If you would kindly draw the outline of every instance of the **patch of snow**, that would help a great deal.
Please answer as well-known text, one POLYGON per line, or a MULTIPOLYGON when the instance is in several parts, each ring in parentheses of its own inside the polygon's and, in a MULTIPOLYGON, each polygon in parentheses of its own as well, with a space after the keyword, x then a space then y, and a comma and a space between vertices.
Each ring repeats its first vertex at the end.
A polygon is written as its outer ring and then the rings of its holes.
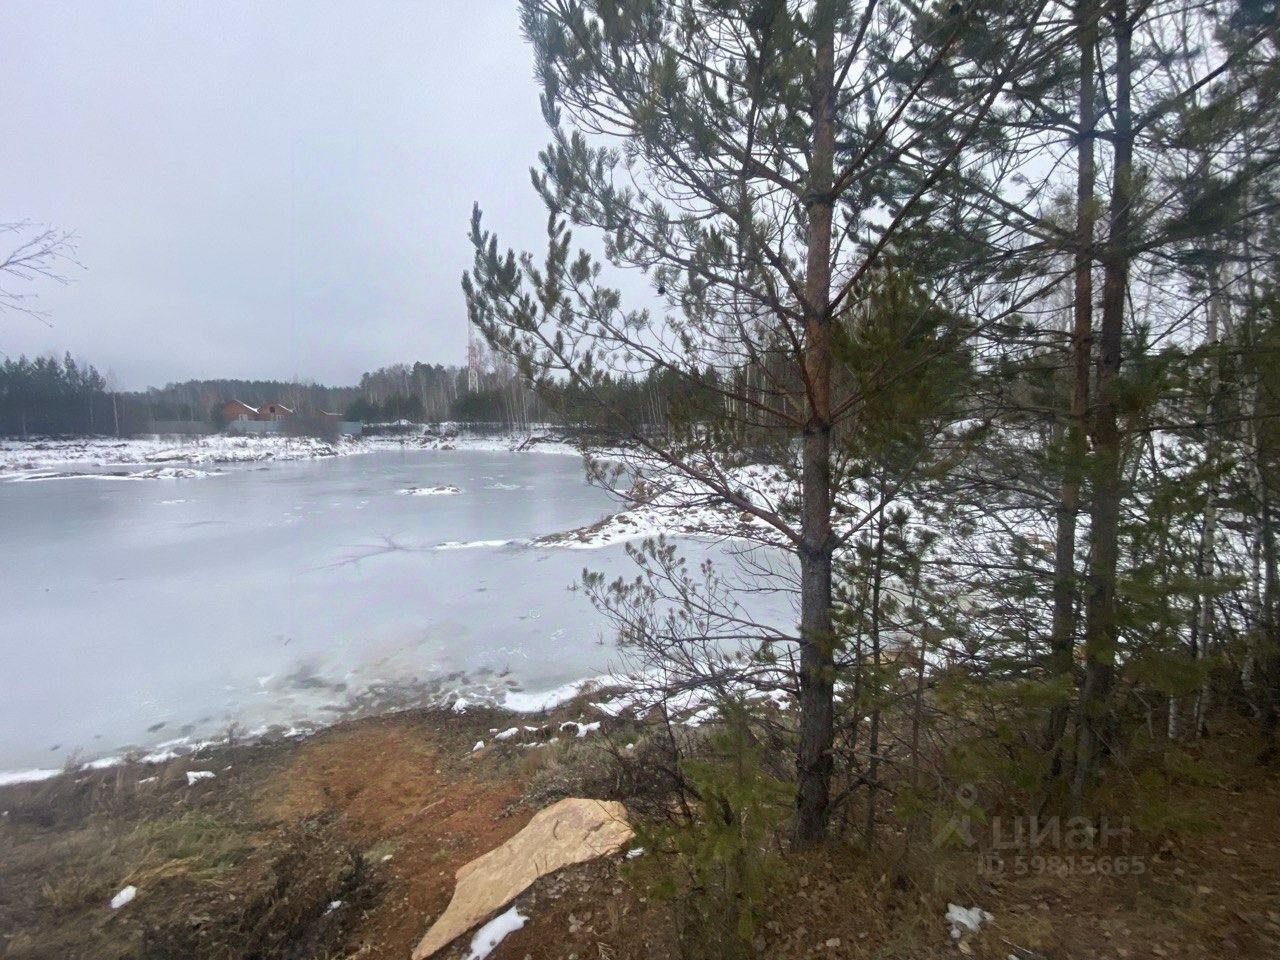
POLYGON ((494 739, 497 741, 503 741, 508 740, 516 736, 520 731, 520 727, 512 727, 495 734, 494 739))
POLYGON ((510 540, 477 540, 475 541, 447 541, 436 545, 433 549, 440 551, 491 548, 505 546, 514 542, 510 540))
POLYGON ((699 727, 704 723, 709 721, 715 719, 718 714, 718 709, 713 705, 699 710, 687 718, 683 721, 684 725, 690 727, 699 727))
POLYGON ((950 934, 953 939, 960 939, 966 932, 971 933, 977 932, 983 923, 994 920, 994 916, 990 913, 977 906, 966 908, 949 902, 945 918, 950 923, 950 934))
POLYGON ((336 443, 310 438, 215 435, 182 439, 154 435, 123 440, 111 438, 56 440, 0 441, 0 471, 38 470, 56 466, 75 464, 99 467, 120 464, 213 464, 246 462, 307 460, 370 451, 374 447, 354 439, 345 439, 336 443))
POLYGON ((628 698, 623 697, 607 701, 589 703, 591 707, 611 717, 616 717, 633 705, 628 698))
POLYGON ((32 770, 5 772, 0 774, 0 787, 46 780, 65 772, 61 769, 30 769, 32 770))
POLYGON ((577 738, 583 738, 589 734, 599 730, 601 726, 601 721, 597 721, 589 723, 583 723, 572 721, 566 721, 561 724, 560 729, 563 732, 571 728, 575 730, 577 738))
POLYGON ((132 901, 135 897, 137 893, 137 888, 133 885, 127 885, 115 894, 110 902, 110 908, 114 910, 119 909, 132 901))
POLYGON ((481 927, 472 938, 467 960, 485 960, 503 939, 511 933, 522 928, 527 918, 520 914, 517 907, 513 906, 481 927))
POLYGON ((440 496, 461 494, 463 491, 458 487, 451 485, 441 485, 439 486, 417 487, 402 488, 398 492, 399 494, 413 496, 440 496))
POLYGON ((187 771, 186 776, 188 786, 191 786, 200 781, 215 778, 216 774, 212 771, 203 770, 201 771, 187 771))
POLYGON ((628 850, 625 855, 625 859, 630 860, 637 858, 643 855, 645 851, 645 847, 635 847, 635 848, 628 850))
POLYGON ((584 683, 580 680, 571 682, 550 690, 534 693, 511 691, 506 692, 501 705, 504 709, 519 713, 529 713, 547 710, 566 702, 579 694, 584 683))
POLYGON ((485 743, 483 740, 479 740, 473 747, 471 752, 477 752, 481 750, 485 747, 485 743))
POLYGON ((325 915, 331 913, 343 905, 344 901, 340 900, 334 900, 329 903, 325 911, 325 915))
POLYGON ((106 757, 84 763, 79 769, 83 771, 110 769, 120 765, 124 762, 122 757, 106 757))
MULTIPOLYGON (((219 473, 188 468, 156 467, 139 471, 102 473, 65 471, 28 473, 11 478, 11 482, 36 482, 58 480, 106 480, 117 481, 194 479, 217 475, 219 473)), ((183 500, 166 502, 188 502, 183 500)))

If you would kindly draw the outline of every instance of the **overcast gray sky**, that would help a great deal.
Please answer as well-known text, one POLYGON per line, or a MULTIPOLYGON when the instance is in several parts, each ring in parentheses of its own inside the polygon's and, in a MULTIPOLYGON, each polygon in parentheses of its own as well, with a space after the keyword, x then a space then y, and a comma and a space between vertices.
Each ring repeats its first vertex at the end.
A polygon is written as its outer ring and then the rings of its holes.
POLYGON ((53 2, 7 4, 0 43, 0 221, 33 220, 76 231, 84 269, 65 288, 41 284, 39 306, 50 313, 51 329, 24 315, 0 315, 0 350, 10 355, 68 351, 114 373, 122 389, 195 377, 298 377, 328 383, 353 383, 361 371, 396 361, 462 362, 465 355, 465 310, 458 279, 471 260, 466 234, 472 201, 478 200, 505 242, 540 245, 545 214, 526 173, 546 139, 529 49, 520 36, 514 0, 306 0, 302 2, 53 2))

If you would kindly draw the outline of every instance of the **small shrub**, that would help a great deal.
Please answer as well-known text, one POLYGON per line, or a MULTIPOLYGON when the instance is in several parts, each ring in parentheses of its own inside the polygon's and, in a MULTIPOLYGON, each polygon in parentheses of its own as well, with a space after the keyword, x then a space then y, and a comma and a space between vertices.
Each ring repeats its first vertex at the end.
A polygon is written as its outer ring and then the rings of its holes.
POLYGON ((777 841, 790 804, 788 787, 765 771, 759 743, 751 733, 748 709, 739 701, 719 705, 723 722, 706 741, 706 751, 696 758, 683 760, 679 769, 693 800, 692 817, 640 832, 642 841, 656 853, 635 866, 656 896, 670 899, 677 908, 683 954, 691 960, 752 957, 754 940, 772 882, 784 868, 777 841))

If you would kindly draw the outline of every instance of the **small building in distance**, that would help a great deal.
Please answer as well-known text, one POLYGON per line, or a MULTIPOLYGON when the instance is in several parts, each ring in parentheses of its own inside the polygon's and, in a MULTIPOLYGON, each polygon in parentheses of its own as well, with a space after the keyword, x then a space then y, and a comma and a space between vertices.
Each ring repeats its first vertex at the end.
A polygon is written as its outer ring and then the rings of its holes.
POLYGON ((228 433, 247 435, 280 435, 321 437, 360 436, 363 423, 343 421, 339 414, 321 411, 305 410, 301 413, 279 401, 268 402, 256 407, 234 399, 221 404, 222 420, 228 433))
POLYGON ((238 400, 234 399, 223 404, 222 411, 222 418, 225 423, 255 421, 259 419, 259 413, 258 409, 238 400))
POLYGON ((280 402, 276 401, 264 405, 257 410, 257 419, 265 421, 276 421, 285 419, 294 415, 294 410, 280 402))

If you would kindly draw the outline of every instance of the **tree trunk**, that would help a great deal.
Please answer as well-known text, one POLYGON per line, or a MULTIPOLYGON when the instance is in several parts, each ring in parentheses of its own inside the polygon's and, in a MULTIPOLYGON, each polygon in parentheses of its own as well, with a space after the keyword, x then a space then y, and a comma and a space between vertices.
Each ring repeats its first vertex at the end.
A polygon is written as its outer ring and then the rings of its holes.
MULTIPOLYGON (((1221 441, 1216 421, 1221 411, 1218 394, 1220 389, 1220 359, 1216 352, 1209 355, 1209 395, 1206 412, 1207 427, 1206 452, 1209 480, 1206 492, 1199 550, 1199 576, 1204 582, 1213 577, 1215 569, 1214 554, 1217 525, 1218 469, 1221 454, 1221 441)), ((1220 335, 1229 321, 1220 267, 1214 266, 1211 270, 1210 299, 1207 314, 1206 345, 1212 352, 1217 350, 1220 335)), ((1199 600, 1199 617, 1195 632, 1197 641, 1194 653, 1196 659, 1203 662, 1211 653, 1214 629, 1212 588, 1206 583, 1201 589, 1199 600)), ((1207 671, 1201 679, 1200 689, 1195 701, 1193 737, 1202 736, 1211 695, 1207 671)))
MULTIPOLYGON (((877 517, 876 528, 876 543, 873 562, 870 635, 872 651, 872 693, 870 729, 868 736, 869 751, 868 770, 868 789, 865 828, 866 846, 868 850, 874 849, 880 767, 880 736, 882 680, 881 671, 881 598, 883 583, 885 520, 886 512, 882 509, 877 517)), ((886 492, 882 484, 880 492, 880 497, 883 504, 886 492)))
MULTIPOLYGON (((1095 81, 1094 48, 1096 35, 1093 0, 1079 0, 1076 16, 1081 60, 1078 93, 1079 140, 1077 152, 1077 218, 1074 257, 1074 294, 1071 348, 1072 390, 1055 542, 1054 595, 1050 668, 1055 678, 1063 680, 1074 674, 1075 612, 1077 577, 1075 563, 1077 527, 1082 476, 1087 453, 1086 427, 1093 334, 1093 282, 1092 278, 1096 167, 1094 146, 1095 106, 1095 81)), ((1046 725, 1045 746, 1051 753, 1050 778, 1055 779, 1061 774, 1063 738, 1071 703, 1065 699, 1052 708, 1046 725)))
POLYGON ((801 585, 800 646, 800 729, 797 762, 798 782, 793 837, 798 846, 809 846, 824 838, 827 829, 833 741, 834 641, 832 610, 831 433, 831 343, 830 288, 835 135, 834 58, 834 21, 828 7, 820 3, 815 14, 815 68, 812 105, 813 137, 808 197, 808 234, 804 313, 805 325, 804 366, 808 392, 808 415, 802 445, 801 540, 799 551, 801 585))
POLYGON ((1131 250, 1133 137, 1131 94, 1132 27, 1127 0, 1113 0, 1111 10, 1115 35, 1114 170, 1107 246, 1105 251, 1098 365, 1098 394, 1093 421, 1094 479, 1090 519, 1092 550, 1088 573, 1085 632, 1085 676, 1081 694, 1080 724, 1071 796, 1073 808, 1080 809, 1084 794, 1095 775, 1109 717, 1118 633, 1116 592, 1122 483, 1121 474, 1122 449, 1117 392, 1131 250))

